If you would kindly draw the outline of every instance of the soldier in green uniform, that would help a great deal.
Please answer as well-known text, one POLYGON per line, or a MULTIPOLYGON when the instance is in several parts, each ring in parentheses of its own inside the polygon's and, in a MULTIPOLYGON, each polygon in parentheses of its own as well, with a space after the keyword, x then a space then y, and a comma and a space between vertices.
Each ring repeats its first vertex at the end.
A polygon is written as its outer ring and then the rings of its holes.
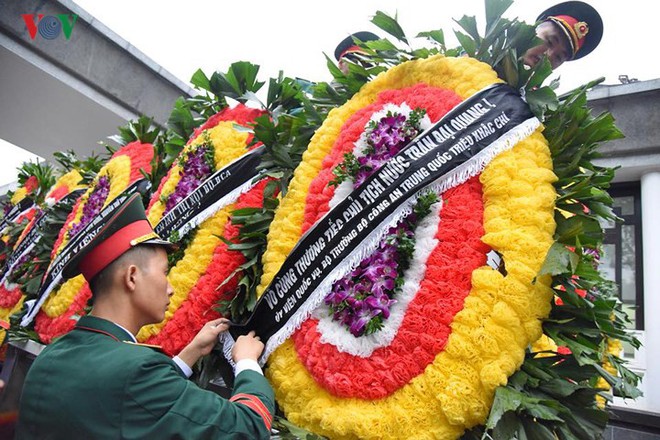
POLYGON ((579 1, 567 1, 553 6, 541 13, 537 19, 538 25, 536 29, 536 36, 541 39, 542 43, 526 51, 523 57, 523 62, 533 68, 539 61, 546 55, 553 69, 557 69, 563 62, 579 59, 591 53, 599 44, 603 34, 603 23, 599 13, 589 4, 579 1))
POLYGON ((81 272, 90 283, 93 294, 94 305, 90 315, 80 318, 74 330, 44 349, 34 362, 27 376, 20 403, 17 439, 134 439, 269 438, 274 408, 274 395, 257 362, 264 346, 257 336, 251 334, 238 338, 232 354, 235 364, 234 395, 228 400, 200 388, 187 379, 195 362, 212 349, 220 333, 228 329, 228 322, 222 318, 207 323, 178 357, 171 359, 156 348, 138 344, 134 336, 142 326, 162 321, 172 293, 167 277, 167 248, 171 244, 158 238, 148 222, 139 196, 135 195, 122 204, 85 248, 73 257, 64 272, 67 277, 81 272))

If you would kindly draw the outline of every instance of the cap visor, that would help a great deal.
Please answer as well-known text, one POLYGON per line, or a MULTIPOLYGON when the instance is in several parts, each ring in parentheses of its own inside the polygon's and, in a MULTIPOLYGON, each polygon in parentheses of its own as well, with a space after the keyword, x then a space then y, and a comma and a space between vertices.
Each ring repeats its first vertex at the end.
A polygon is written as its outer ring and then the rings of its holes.
POLYGON ((144 245, 151 245, 164 246, 168 252, 174 251, 179 249, 179 245, 168 241, 157 238, 153 238, 139 243, 137 244, 144 245))

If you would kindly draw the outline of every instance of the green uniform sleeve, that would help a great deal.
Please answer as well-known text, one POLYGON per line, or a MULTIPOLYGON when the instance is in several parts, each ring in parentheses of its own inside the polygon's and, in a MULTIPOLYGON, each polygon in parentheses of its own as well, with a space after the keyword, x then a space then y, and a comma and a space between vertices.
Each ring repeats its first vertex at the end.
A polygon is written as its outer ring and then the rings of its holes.
POLYGON ((127 379, 125 386, 125 397, 122 419, 122 437, 127 438, 179 438, 268 439, 270 435, 270 425, 274 411, 274 399, 273 390, 263 376, 253 371, 243 371, 237 377, 235 382, 234 397, 241 395, 235 402, 224 399, 209 391, 203 390, 180 376, 174 363, 162 355, 154 354, 139 365, 127 379))

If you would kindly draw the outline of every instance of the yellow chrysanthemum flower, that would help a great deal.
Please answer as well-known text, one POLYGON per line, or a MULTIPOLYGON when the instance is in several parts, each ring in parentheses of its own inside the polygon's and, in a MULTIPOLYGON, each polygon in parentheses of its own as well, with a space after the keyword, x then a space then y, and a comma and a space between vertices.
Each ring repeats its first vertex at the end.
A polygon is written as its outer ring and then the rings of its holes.
MULTIPOLYGON (((222 209, 199 225, 195 233, 194 239, 186 249, 184 255, 169 272, 168 277, 174 291, 163 322, 142 327, 137 336, 137 340, 144 341, 150 337, 157 334, 172 317, 176 311, 187 298, 191 290, 206 270, 213 257, 213 250, 218 246, 230 213, 233 209, 233 204, 222 209)), ((246 152, 247 133, 235 130, 233 121, 222 121, 213 128, 206 130, 185 147, 183 154, 205 143, 208 138, 215 149, 214 157, 216 170, 223 168, 246 152)), ((180 179, 180 166, 175 164, 168 181, 163 185, 161 196, 165 197, 174 192, 180 179)), ((163 216, 165 205, 162 200, 157 200, 148 211, 148 219, 155 226, 163 216)))

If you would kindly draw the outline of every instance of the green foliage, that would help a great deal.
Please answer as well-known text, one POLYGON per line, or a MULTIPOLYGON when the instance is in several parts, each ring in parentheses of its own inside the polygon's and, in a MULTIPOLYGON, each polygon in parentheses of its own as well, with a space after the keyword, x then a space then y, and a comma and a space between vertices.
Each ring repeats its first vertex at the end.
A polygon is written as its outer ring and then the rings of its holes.
POLYGON ((466 33, 456 31, 455 33, 465 54, 488 64, 497 72, 499 77, 518 90, 524 91, 525 97, 532 112, 543 121, 546 111, 556 109, 557 103, 557 97, 554 91, 558 83, 542 84, 552 72, 549 61, 545 60, 532 69, 525 67, 520 57, 530 48, 538 44, 538 40, 535 36, 535 27, 516 20, 509 20, 501 16, 510 6, 513 0, 487 0, 486 5, 486 25, 484 37, 479 34, 475 17, 466 16, 456 21, 466 33))
POLYGON ((371 22, 377 26, 403 43, 408 44, 408 41, 403 30, 397 21, 397 17, 391 17, 381 11, 377 11, 371 22))
POLYGON ((177 248, 172 251, 168 253, 168 266, 171 270, 185 255, 185 251, 188 246, 193 240, 196 233, 196 229, 183 237, 179 237, 178 231, 174 231, 168 238, 169 241, 177 244, 177 248))
POLYGON ((437 29, 439 30, 426 31, 418 33, 417 38, 427 38, 431 44, 435 44, 440 46, 442 52, 446 50, 444 32, 442 29, 437 29))
POLYGON ((222 346, 218 344, 212 349, 211 354, 201 357, 193 369, 193 374, 189 379, 196 383, 200 388, 209 389, 209 385, 212 380, 215 383, 220 380, 228 388, 233 387, 234 372, 233 368, 224 356, 222 346))
POLYGON ((607 422, 607 413, 596 405, 595 397, 600 391, 589 384, 586 380, 595 370, 586 371, 575 363, 573 358, 561 356, 537 357, 529 352, 520 370, 510 377, 506 387, 499 387, 496 391, 494 402, 485 426, 475 428, 464 435, 464 439, 490 438, 503 439, 570 439, 591 440, 600 436, 607 422), (566 380, 567 376, 575 380, 566 380))
POLYGON ((203 122, 201 119, 196 119, 191 111, 192 105, 182 97, 181 97, 176 100, 172 111, 168 120, 168 127, 176 136, 184 140, 187 140, 193 132, 195 128, 203 122))
POLYGON ((191 101, 195 98, 189 98, 189 101, 180 96, 176 101, 168 119, 168 129, 164 137, 162 144, 159 144, 158 156, 163 161, 163 165, 169 168, 182 151, 186 143, 193 133, 196 128, 203 123, 204 118, 195 117, 191 109, 191 101))
POLYGON ((567 269, 574 271, 579 261, 579 256, 573 252, 566 248, 566 246, 560 243, 556 242, 552 244, 552 245, 546 257, 544 264, 539 273, 541 275, 545 274, 558 275, 566 272, 567 269))
POLYGON ((307 84, 298 79, 294 79, 284 76, 282 71, 280 71, 277 78, 270 78, 269 83, 266 105, 261 105, 268 110, 273 118, 277 120, 282 113, 297 113, 301 111, 302 102, 305 90, 311 83, 307 84))
POLYGON ((322 122, 323 118, 311 104, 303 89, 303 85, 298 81, 280 76, 277 81, 271 81, 269 89, 267 108, 271 109, 270 113, 256 118, 253 130, 255 143, 259 142, 263 144, 266 150, 258 169, 268 176, 276 179, 281 194, 285 195, 294 170, 302 160, 302 154, 306 149, 313 134, 322 122))
POLYGON ((293 424, 284 418, 276 414, 273 421, 273 430, 277 433, 270 437, 274 440, 324 440, 326 438, 310 432, 293 424))
POLYGON ((83 184, 88 185, 92 182, 102 167, 106 162, 108 158, 93 154, 82 159, 78 158, 73 150, 66 150, 68 151, 55 152, 54 154, 56 162, 67 172, 76 169, 81 175, 83 184))
POLYGON ((623 360, 608 353, 608 339, 615 339, 639 347, 639 341, 625 330, 628 320, 616 295, 616 285, 602 277, 597 269, 598 257, 604 234, 599 220, 618 220, 611 209, 612 200, 607 192, 615 170, 594 165, 592 160, 598 157, 597 148, 601 143, 620 138, 622 134, 615 126, 612 116, 607 113, 594 117, 587 106, 586 90, 596 83, 591 83, 571 92, 553 109, 547 109, 544 134, 548 141, 553 160, 553 167, 558 179, 554 185, 557 193, 555 242, 549 251, 539 275, 552 275, 552 284, 557 301, 553 303, 550 317, 543 322, 543 332, 558 345, 568 347, 570 354, 549 353, 552 357, 538 358, 529 353, 520 371, 511 377, 507 386, 498 388, 486 427, 475 428, 465 438, 477 436, 499 438, 564 438, 591 439, 600 436, 607 421, 607 412, 594 403, 597 393, 609 400, 609 395, 595 388, 596 379, 601 376, 611 386, 615 395, 631 398, 639 397, 640 392, 637 388, 639 377, 628 369, 623 360), (617 371, 616 375, 610 374, 602 365, 607 360, 617 371))
POLYGON ((23 309, 9 317, 9 321, 10 327, 7 331, 7 339, 13 341, 22 341, 31 340, 41 344, 41 341, 36 331, 31 326, 27 327, 22 327, 20 323, 23 317, 27 312, 27 308, 24 307, 23 309))
MULTIPOLYGON (((19 186, 24 186, 31 177, 36 177, 37 186, 31 193, 26 196, 34 201, 35 203, 40 204, 44 201, 46 194, 55 182, 55 169, 49 164, 45 162, 31 161, 25 162, 17 169, 17 179, 19 186)), ((8 198, 12 198, 13 192, 7 194, 8 198)))
MULTIPOLYGON (((261 162, 257 168, 260 172, 260 178, 271 178, 264 191, 262 208, 247 208, 236 210, 231 213, 231 222, 239 227, 238 241, 232 242, 220 236, 227 244, 229 250, 240 252, 244 255, 246 262, 237 268, 222 285, 235 277, 240 277, 236 294, 232 300, 219 303, 217 307, 218 311, 236 321, 241 321, 253 310, 256 303, 256 289, 260 282, 262 273, 261 259, 266 247, 266 237, 276 209, 279 204, 278 194, 285 194, 294 169, 299 163, 313 133, 323 120, 316 111, 308 102, 305 94, 311 83, 286 77, 280 72, 277 78, 270 78, 266 104, 259 102, 269 112, 257 118, 250 127, 241 127, 255 134, 253 144, 262 143, 265 149, 261 162)), ((244 96, 256 97, 248 93, 244 96)))
POLYGON ((192 109, 207 119, 228 106, 227 97, 242 103, 252 99, 255 93, 265 84, 257 80, 259 66, 246 61, 239 61, 231 64, 227 72, 215 72, 208 78, 201 69, 196 71, 191 78, 191 83, 205 93, 188 100, 192 109))
POLYGON ((586 85, 567 96, 556 109, 550 112, 546 121, 544 135, 548 141, 553 159, 553 169, 558 178, 555 186, 558 196, 556 203, 558 213, 555 217, 558 224, 556 238, 559 243, 575 247, 585 245, 594 246, 602 242, 603 233, 598 220, 618 220, 611 209, 612 199, 607 192, 615 170, 594 165, 593 160, 599 157, 597 149, 601 143, 621 138, 623 134, 615 127, 612 115, 607 113, 593 117, 586 105, 586 90, 591 85, 586 85))
MULTIPOLYGON (((227 72, 215 72, 208 78, 201 69, 192 74, 191 82, 201 93, 193 97, 185 98, 181 97, 176 100, 168 121, 168 130, 163 136, 161 142, 155 144, 157 149, 157 156, 161 161, 161 168, 167 170, 178 156, 196 129, 211 117, 229 106, 228 98, 243 103, 256 99, 255 93, 265 84, 256 80, 260 66, 247 62, 242 61, 231 64, 227 72)), ((285 102, 291 97, 288 90, 284 84, 282 94, 277 97, 285 102)))
POLYGON ((557 98, 554 90, 558 85, 555 81, 547 85, 542 84, 552 72, 549 61, 545 60, 532 69, 524 66, 521 57, 528 49, 536 45, 539 41, 535 36, 535 27, 516 20, 509 20, 502 16, 512 4, 512 0, 489 0, 485 2, 486 8, 485 34, 481 36, 475 16, 465 16, 456 21, 462 30, 454 32, 461 46, 447 49, 445 42, 445 33, 441 30, 421 32, 416 36, 426 38, 432 47, 413 48, 396 18, 392 17, 381 11, 377 11, 371 22, 394 38, 396 42, 406 44, 403 48, 386 39, 364 42, 355 39, 355 44, 361 48, 363 53, 356 54, 352 60, 344 60, 350 71, 346 74, 342 73, 332 60, 326 56, 328 68, 333 77, 333 83, 319 83, 314 91, 313 104, 326 108, 343 104, 366 83, 385 70, 409 60, 424 58, 438 54, 449 56, 465 55, 475 58, 492 66, 500 78, 516 89, 523 91, 532 111, 542 120, 546 111, 555 109, 557 105, 557 98))
POLYGON ((257 80, 259 66, 248 62, 241 61, 231 64, 227 72, 215 72, 209 77, 200 69, 193 74, 191 82, 200 92, 197 96, 186 98, 180 97, 175 103, 168 120, 168 129, 160 141, 155 145, 157 149, 157 156, 160 162, 154 170, 158 174, 152 173, 154 187, 159 182, 169 169, 197 128, 211 117, 229 106, 228 98, 243 103, 256 99, 255 93, 265 84, 257 80))
POLYGON ((277 196, 279 186, 272 179, 264 188, 262 208, 246 208, 234 210, 231 215, 231 223, 239 226, 239 233, 237 239, 233 241, 220 237, 227 245, 229 250, 241 252, 245 258, 246 262, 237 268, 220 287, 237 275, 241 277, 238 283, 238 290, 232 300, 219 303, 217 310, 225 316, 230 316, 233 322, 242 322, 254 308, 257 300, 256 290, 259 284, 263 272, 261 259, 266 247, 269 228, 279 203, 277 196))
POLYGON ((356 157, 352 152, 344 153, 344 158, 342 162, 332 170, 335 178, 329 182, 329 186, 339 186, 343 182, 348 180, 352 180, 357 174, 360 166, 358 161, 356 157))
POLYGON ((109 139, 114 141, 119 145, 124 146, 132 142, 138 141, 142 143, 154 143, 160 134, 160 128, 153 126, 153 119, 145 116, 141 116, 136 120, 130 121, 125 125, 118 128, 119 134, 108 137, 109 139))

